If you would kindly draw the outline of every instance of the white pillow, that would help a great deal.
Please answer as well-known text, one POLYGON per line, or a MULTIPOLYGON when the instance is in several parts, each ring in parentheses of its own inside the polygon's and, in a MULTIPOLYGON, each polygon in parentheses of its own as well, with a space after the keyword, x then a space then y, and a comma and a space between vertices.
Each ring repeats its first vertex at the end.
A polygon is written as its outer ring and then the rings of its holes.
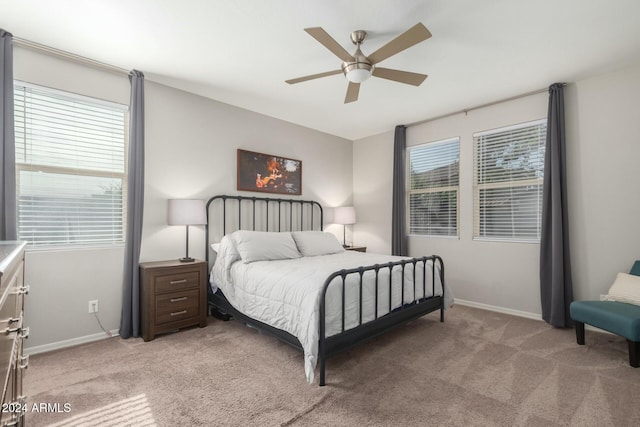
POLYGON ((211 249, 217 254, 220 250, 220 243, 214 243, 210 245, 211 249))
POLYGON ((610 288, 606 299, 610 301, 616 301, 639 305, 640 305, 640 276, 622 273, 618 273, 616 279, 610 288))
POLYGON ((231 267, 235 262, 242 260, 237 250, 235 241, 232 237, 232 235, 225 235, 220 242, 219 248, 216 252, 216 257, 214 267, 214 276, 218 273, 219 280, 223 279, 232 284, 231 267))
POLYGON ((291 235, 289 232, 263 232, 255 231, 242 230, 232 233, 237 249, 244 263, 249 263, 257 261, 287 259, 301 258, 301 256, 291 235))
POLYGON ((291 233, 300 253, 304 256, 315 256, 332 254, 344 252, 345 250, 342 245, 338 242, 337 238, 331 233, 319 231, 300 231, 291 233))

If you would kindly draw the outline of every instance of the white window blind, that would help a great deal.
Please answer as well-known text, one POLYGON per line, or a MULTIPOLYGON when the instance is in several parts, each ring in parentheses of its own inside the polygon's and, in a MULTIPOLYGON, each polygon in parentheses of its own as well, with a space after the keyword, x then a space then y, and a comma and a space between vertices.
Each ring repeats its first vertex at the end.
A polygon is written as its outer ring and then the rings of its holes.
POLYGON ((33 246, 79 244, 123 243, 126 192, 125 159, 127 106, 121 105, 15 81, 14 90, 17 189, 18 195, 18 237, 33 246))
POLYGON ((474 134, 474 237, 484 239, 518 241, 539 241, 540 237, 546 130, 546 120, 541 120, 474 134))
POLYGON ((414 234, 434 236, 458 236, 458 203, 459 181, 459 137, 420 145, 409 149, 409 189, 408 194, 409 216, 409 234, 414 234))

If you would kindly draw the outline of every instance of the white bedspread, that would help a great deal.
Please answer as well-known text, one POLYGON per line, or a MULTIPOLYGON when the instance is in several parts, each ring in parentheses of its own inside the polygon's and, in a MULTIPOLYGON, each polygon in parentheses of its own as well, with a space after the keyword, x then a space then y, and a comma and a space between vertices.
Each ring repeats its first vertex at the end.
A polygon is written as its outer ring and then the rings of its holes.
MULTIPOLYGON (((313 383, 318 351, 319 329, 319 302, 323 284, 330 274, 340 270, 401 260, 401 257, 350 251, 337 254, 272 261, 259 261, 246 264, 241 261, 230 239, 226 237, 222 240, 210 280, 214 292, 218 286, 232 305, 241 312, 255 319, 288 332, 298 338, 304 350, 305 372, 308 382, 313 383)), ((342 332, 342 320, 341 309, 342 293, 341 278, 336 278, 328 288, 326 310, 326 337, 342 332)), ((345 330, 359 325, 359 274, 347 276, 345 304, 345 330)), ((362 323, 375 319, 375 271, 364 273, 362 323)), ((389 311, 389 267, 379 270, 378 305, 378 318, 389 311)), ((399 308, 402 292, 400 284, 402 275, 400 266, 393 268, 391 309, 399 308)), ((404 303, 414 302, 413 266, 407 265, 405 269, 404 292, 404 303)), ((423 296, 422 268, 418 267, 416 273, 415 295, 419 298, 423 296)), ((426 295, 430 297, 432 292, 431 275, 431 262, 427 262, 426 295)), ((436 295, 442 295, 439 277, 436 270, 436 295)), ((445 303, 447 307, 451 304, 448 289, 445 293, 445 303)))

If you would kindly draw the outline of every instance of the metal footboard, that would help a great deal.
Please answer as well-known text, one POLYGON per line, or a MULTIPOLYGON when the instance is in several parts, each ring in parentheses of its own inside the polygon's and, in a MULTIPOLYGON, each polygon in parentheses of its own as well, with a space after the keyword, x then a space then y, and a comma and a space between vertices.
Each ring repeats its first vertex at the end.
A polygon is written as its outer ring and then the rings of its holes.
POLYGON ((321 294, 319 312, 319 344, 318 355, 320 366, 320 386, 325 386, 325 369, 326 359, 333 355, 346 350, 357 344, 377 336, 394 327, 439 309, 440 313, 440 321, 444 322, 444 292, 445 288, 444 271, 444 264, 441 257, 434 255, 425 257, 406 259, 398 261, 338 271, 333 273, 325 280, 321 294), (341 332, 327 337, 326 315, 327 293, 335 278, 341 278, 334 286, 341 284, 341 332), (358 325, 352 328, 345 329, 345 309, 347 277, 351 275, 356 275, 359 291, 358 325), (374 271, 375 277, 374 319, 363 323, 363 277, 366 271, 374 271), (395 309, 392 304, 393 286, 392 273, 395 267, 401 269, 400 287, 401 297, 399 306, 395 309), (414 300, 410 303, 405 303, 405 274, 407 265, 412 265, 413 292, 414 300), (388 286, 389 301, 388 306, 388 312, 380 316, 378 312, 380 286, 388 286), (422 265, 422 298, 416 298, 416 273, 418 265, 422 265), (443 295, 436 295, 436 263, 443 295), (388 270, 389 274, 388 283, 380 283, 380 273, 384 270, 388 270), (426 280, 429 269, 431 277, 431 296, 427 296, 426 280), (430 260, 430 269, 426 266, 430 260))

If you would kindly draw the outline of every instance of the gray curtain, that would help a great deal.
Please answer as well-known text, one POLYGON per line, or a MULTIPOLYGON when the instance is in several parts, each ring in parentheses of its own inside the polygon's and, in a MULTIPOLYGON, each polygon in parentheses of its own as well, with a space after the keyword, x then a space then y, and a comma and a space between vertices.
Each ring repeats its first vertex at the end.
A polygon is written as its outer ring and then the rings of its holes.
POLYGON ((133 69, 129 75, 131 86, 130 116, 129 157, 128 175, 127 220, 123 282, 123 296, 121 322, 119 334, 123 338, 138 337, 140 332, 139 291, 139 263, 142 233, 143 206, 144 200, 144 125, 145 121, 144 110, 144 76, 142 72, 133 69))
POLYGON ((568 327, 573 325, 570 315, 569 306, 573 299, 569 243, 569 233, 567 199, 565 131, 563 83, 557 83, 550 86, 549 91, 550 96, 549 100, 544 173, 542 219, 540 254, 540 279, 542 316, 545 321, 556 327, 568 327))
POLYGON ((395 127, 394 146, 393 181, 392 220, 392 255, 403 256, 408 255, 408 248, 405 223, 406 221, 406 209, 405 168, 406 126, 399 125, 395 127))
POLYGON ((16 186, 15 153, 14 110, 13 69, 13 55, 12 34, 0 28, 0 136, 1 140, 0 155, 0 202, 1 206, 0 213, 0 240, 17 240, 16 212, 16 186))

